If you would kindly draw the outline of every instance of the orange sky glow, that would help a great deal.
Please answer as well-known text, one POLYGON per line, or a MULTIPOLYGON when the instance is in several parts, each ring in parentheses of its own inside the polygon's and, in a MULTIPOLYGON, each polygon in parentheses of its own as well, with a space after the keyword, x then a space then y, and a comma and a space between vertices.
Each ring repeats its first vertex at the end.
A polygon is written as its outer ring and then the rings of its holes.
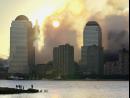
MULTIPOLYGON (((84 26, 89 19, 94 19, 90 16, 92 16, 96 17, 96 20, 100 23, 102 27, 104 27, 104 23, 102 20, 106 17, 110 15, 118 15, 125 16, 127 17, 129 13, 129 0, 0 0, 0 12, 2 13, 0 16, 0 58, 4 58, 5 59, 9 57, 10 35, 10 27, 11 23, 17 16, 22 14, 27 16, 33 24, 34 25, 36 19, 38 20, 40 27, 40 33, 38 42, 39 47, 44 47, 44 31, 47 19, 49 18, 47 17, 51 17, 50 21, 54 28, 56 29, 62 25, 60 24, 63 19, 63 17, 66 17, 66 21, 64 22, 71 23, 72 28, 78 33, 76 33, 78 37, 77 40, 77 42, 79 49, 82 45, 82 34, 84 26)), ((104 47, 106 44, 107 43, 104 43, 104 47)))

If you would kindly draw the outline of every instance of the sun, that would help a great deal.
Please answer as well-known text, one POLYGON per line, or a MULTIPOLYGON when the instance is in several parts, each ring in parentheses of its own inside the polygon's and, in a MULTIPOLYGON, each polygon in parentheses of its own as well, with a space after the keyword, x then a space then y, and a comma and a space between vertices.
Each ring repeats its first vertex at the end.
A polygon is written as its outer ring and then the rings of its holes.
POLYGON ((60 26, 60 22, 58 20, 54 20, 52 23, 52 24, 54 28, 58 28, 60 26))

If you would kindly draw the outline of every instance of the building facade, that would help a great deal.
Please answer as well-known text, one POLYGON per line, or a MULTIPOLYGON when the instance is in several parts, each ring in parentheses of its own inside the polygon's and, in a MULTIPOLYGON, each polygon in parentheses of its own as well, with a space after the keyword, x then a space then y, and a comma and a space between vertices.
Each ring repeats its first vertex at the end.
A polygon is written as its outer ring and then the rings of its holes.
POLYGON ((83 36, 83 45, 81 49, 81 68, 84 74, 89 75, 93 75, 91 74, 98 75, 103 73, 103 54, 102 39, 102 32, 100 27, 98 23, 94 21, 89 21, 86 25, 84 29, 83 36))
POLYGON ((118 52, 117 57, 118 55, 118 59, 116 58, 117 59, 112 59, 113 57, 110 58, 109 56, 110 59, 108 60, 107 58, 107 61, 104 65, 104 74, 107 75, 117 75, 124 76, 129 75, 129 50, 128 50, 124 48, 119 51, 118 52))
POLYGON ((73 70, 74 62, 74 50, 73 46, 71 46, 68 44, 65 45, 61 45, 57 47, 56 46, 53 50, 53 60, 54 70, 55 68, 58 72, 60 76, 66 76, 74 74, 73 73, 74 68, 73 70))
POLYGON ((119 51, 119 63, 121 70, 121 74, 124 75, 129 75, 129 51, 127 49, 123 48, 123 49, 119 51))
POLYGON ((118 61, 109 61, 105 63, 104 66, 104 75, 121 75, 121 69, 118 61))
POLYGON ((8 72, 12 74, 28 74, 30 73, 32 68, 35 63, 35 51, 33 43, 34 39, 34 34, 32 26, 32 24, 26 16, 22 15, 21 15, 17 17, 16 18, 12 23, 10 29, 10 65, 9 70, 8 72))

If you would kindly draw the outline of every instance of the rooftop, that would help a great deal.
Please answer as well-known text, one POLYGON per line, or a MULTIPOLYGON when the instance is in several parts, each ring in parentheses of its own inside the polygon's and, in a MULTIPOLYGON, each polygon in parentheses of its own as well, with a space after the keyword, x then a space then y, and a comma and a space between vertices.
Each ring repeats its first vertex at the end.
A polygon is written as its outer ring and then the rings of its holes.
POLYGON ((29 20, 26 16, 22 15, 20 15, 16 17, 15 21, 20 20, 24 20, 28 21, 29 20))
POLYGON ((99 24, 95 21, 87 21, 89 22, 85 25, 88 26, 99 26, 99 24))

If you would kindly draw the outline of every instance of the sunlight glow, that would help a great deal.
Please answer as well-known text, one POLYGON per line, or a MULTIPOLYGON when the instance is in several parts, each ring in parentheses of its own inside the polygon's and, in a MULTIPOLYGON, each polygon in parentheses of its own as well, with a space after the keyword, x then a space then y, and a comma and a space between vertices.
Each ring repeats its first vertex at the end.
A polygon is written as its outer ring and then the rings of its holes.
MULTIPOLYGON (((0 58, 7 58, 9 57, 10 49, 10 26, 12 21, 19 15, 23 15, 27 16, 34 26, 36 18, 39 21, 40 31, 41 32, 36 35, 36 43, 35 43, 39 51, 45 46, 44 43, 46 35, 44 35, 45 27, 45 26, 47 22, 50 23, 53 28, 56 29, 62 28, 64 24, 68 24, 71 25, 72 29, 74 29, 78 36, 76 39, 77 39, 77 43, 79 48, 80 49, 83 43, 82 33, 86 22, 87 21, 94 18, 98 21, 105 27, 105 22, 103 22, 104 19, 108 19, 106 17, 111 15, 124 16, 127 18, 128 18, 129 10, 129 0, 100 0, 100 3, 99 0, 8 0, 9 5, 8 6, 5 10, 5 8, 7 5, 7 0, 0 0, 2 1, 0 4, 0 11, 2 12, 4 8, 4 13, 0 16, 1 18, 0 23, 1 21, 0 28, 0 58), (62 19, 63 21, 65 17, 66 20, 63 24, 62 19), (48 17, 53 17, 50 19, 51 21, 48 20, 48 17)), ((106 39, 105 41, 102 43, 106 43, 106 39)), ((104 32, 105 30, 107 28, 104 28, 104 32)))
POLYGON ((41 51, 42 47, 44 46, 43 35, 40 31, 40 33, 38 37, 39 38, 38 43, 38 51, 41 51))
POLYGON ((52 23, 52 24, 54 28, 58 28, 60 26, 60 22, 58 20, 54 20, 52 23))

